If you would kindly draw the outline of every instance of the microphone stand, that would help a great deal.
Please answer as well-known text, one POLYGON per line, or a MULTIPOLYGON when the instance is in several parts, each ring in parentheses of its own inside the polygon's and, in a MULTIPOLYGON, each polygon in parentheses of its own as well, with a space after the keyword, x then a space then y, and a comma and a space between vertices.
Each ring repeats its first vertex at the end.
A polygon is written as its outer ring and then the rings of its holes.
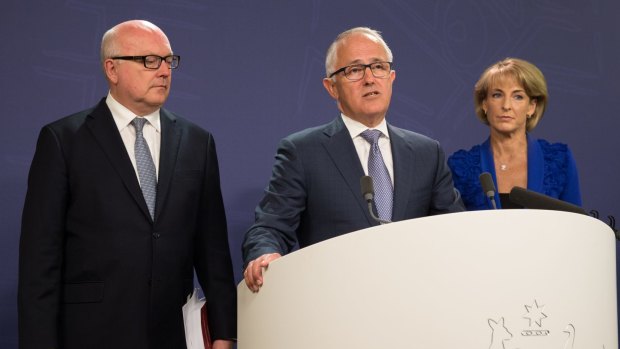
POLYGON ((375 215, 372 205, 372 197, 369 201, 367 198, 368 209, 370 214, 373 219, 381 224, 386 224, 391 223, 391 221, 385 220, 382 219, 375 215))
POLYGON ((372 206, 372 202, 374 198, 374 187, 372 177, 368 176, 362 176, 360 180, 361 191, 364 199, 368 205, 368 210, 370 214, 373 219, 381 224, 391 223, 391 221, 381 219, 375 214, 372 206))

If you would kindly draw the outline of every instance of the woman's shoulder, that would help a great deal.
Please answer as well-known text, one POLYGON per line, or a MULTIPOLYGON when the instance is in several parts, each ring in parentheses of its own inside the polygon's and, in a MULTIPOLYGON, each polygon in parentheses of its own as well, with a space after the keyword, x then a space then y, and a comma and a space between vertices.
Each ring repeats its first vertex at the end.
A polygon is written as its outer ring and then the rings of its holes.
POLYGON ((479 177, 481 170, 481 145, 476 145, 468 150, 461 149, 452 154, 448 159, 448 164, 452 172, 454 185, 458 189, 465 204, 468 210, 475 209, 479 209, 485 207, 486 203, 485 198, 480 187, 479 181, 479 177))
POLYGON ((546 140, 542 139, 537 139, 536 141, 540 147, 546 163, 556 163, 559 165, 564 165, 569 159, 571 155, 570 150, 567 144, 558 142, 556 143, 552 143, 546 140))
POLYGON ((470 164, 474 162, 480 163, 480 157, 481 145, 475 145, 468 150, 462 149, 456 151, 448 158, 448 162, 457 165, 461 165, 470 164))
POLYGON ((480 161, 481 145, 476 145, 468 150, 462 149, 457 151, 450 155, 447 161, 448 165, 452 171, 455 181, 463 181, 468 182, 474 179, 479 175, 480 169, 480 161))
POLYGON ((568 153, 569 149, 567 144, 558 142, 556 143, 552 143, 544 139, 538 139, 536 140, 543 151, 545 153, 553 154, 562 153, 568 153))

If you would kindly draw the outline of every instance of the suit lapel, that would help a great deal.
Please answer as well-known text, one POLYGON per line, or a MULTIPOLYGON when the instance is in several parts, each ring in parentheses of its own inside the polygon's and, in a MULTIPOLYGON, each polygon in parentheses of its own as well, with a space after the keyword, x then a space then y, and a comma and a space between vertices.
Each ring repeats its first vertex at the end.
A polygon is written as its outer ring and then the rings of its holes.
POLYGON ((411 147, 405 140, 404 136, 400 130, 388 124, 388 130, 390 137, 390 141, 393 159, 394 183, 394 200, 392 220, 395 221, 403 220, 406 216, 407 205, 412 184, 416 177, 414 173, 416 160, 416 154, 411 147))
POLYGON ((147 217, 150 219, 150 215, 145 201, 134 169, 117 127, 114 121, 111 113, 105 102, 105 97, 88 116, 87 126, 109 161, 121 178, 126 188, 147 217))
POLYGON ((537 140, 531 137, 527 134, 527 173, 528 177, 527 182, 528 189, 545 194, 544 187, 544 154, 540 145, 537 140))
POLYGON ((156 203, 155 216, 156 220, 160 213, 169 191, 176 163, 181 137, 181 132, 176 122, 176 118, 173 114, 162 108, 160 111, 161 133, 161 142, 158 186, 156 203))
POLYGON ((335 120, 326 126, 324 133, 327 137, 323 143, 325 148, 332 160, 335 166, 340 172, 356 200, 359 207, 364 213, 368 221, 369 225, 377 225, 368 212, 367 205, 361 193, 360 183, 360 179, 364 174, 359 158, 349 132, 340 117, 335 120))
MULTIPOLYGON (((491 175, 494 182, 497 187, 497 176, 495 170, 495 166, 490 143, 490 136, 482 144, 480 148, 480 173, 485 172, 489 172, 491 175)), ((501 208, 501 201, 499 197, 499 192, 496 190, 494 199, 498 209, 501 208)))

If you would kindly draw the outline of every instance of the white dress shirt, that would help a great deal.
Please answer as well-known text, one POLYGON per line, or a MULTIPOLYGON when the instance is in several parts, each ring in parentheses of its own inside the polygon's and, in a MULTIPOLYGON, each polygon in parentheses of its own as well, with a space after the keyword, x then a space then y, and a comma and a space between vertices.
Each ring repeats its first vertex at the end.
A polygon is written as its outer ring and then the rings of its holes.
MULTIPOLYGON (((106 103, 111 112, 124 144, 126 148, 139 181, 135 155, 135 145, 136 133, 135 129, 131 123, 136 116, 128 109, 115 100, 109 92, 106 101, 106 103)), ((154 112, 144 116, 139 116, 146 118, 148 122, 143 126, 143 135, 149 148, 155 166, 157 177, 159 173, 159 159, 161 140, 160 110, 159 109, 154 112)))

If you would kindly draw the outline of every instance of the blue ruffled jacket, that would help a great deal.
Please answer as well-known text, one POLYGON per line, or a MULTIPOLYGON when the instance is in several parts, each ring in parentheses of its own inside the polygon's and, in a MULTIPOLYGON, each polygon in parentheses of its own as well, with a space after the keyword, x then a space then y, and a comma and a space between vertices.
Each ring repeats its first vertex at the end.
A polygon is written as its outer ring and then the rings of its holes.
MULTIPOLYGON (((527 138, 528 146, 528 189, 580 206, 581 200, 577 168, 571 152, 566 144, 558 143, 550 143, 544 140, 531 138, 528 134, 527 138)), ((491 208, 490 200, 484 195, 478 176, 483 172, 488 172, 492 175, 494 183, 497 183, 494 162, 489 138, 483 144, 474 146, 468 151, 460 150, 451 155, 448 160, 448 164, 453 174, 454 185, 460 192, 467 210, 482 210, 491 208)), ((495 194, 495 201, 499 209, 501 206, 498 193, 495 194)))

